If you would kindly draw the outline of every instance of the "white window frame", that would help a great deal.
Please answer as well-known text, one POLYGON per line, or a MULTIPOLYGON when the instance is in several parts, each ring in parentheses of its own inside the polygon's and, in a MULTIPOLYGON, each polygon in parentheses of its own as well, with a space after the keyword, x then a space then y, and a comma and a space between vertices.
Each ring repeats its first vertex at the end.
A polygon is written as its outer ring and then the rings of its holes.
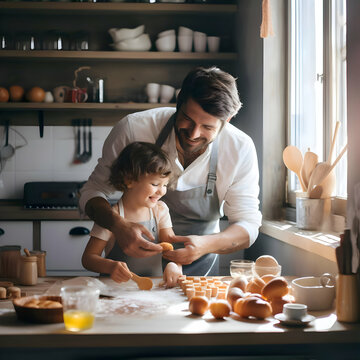
MULTIPOLYGON (((343 146, 345 142, 338 139, 346 139, 346 61, 341 62, 346 58, 345 48, 338 48, 340 38, 344 43, 346 35, 346 26, 342 23, 343 19, 339 18, 335 15, 336 6, 339 6, 341 0, 323 0, 323 34, 324 40, 323 55, 324 59, 323 68, 323 78, 325 82, 323 90, 323 137, 319 157, 319 161, 324 161, 323 156, 326 158, 329 152, 331 135, 335 126, 337 119, 341 119, 342 125, 339 130, 337 145, 333 154, 333 161, 343 146), (333 55, 335 51, 342 54, 342 59, 334 61, 333 55), (341 85, 340 90, 336 83, 341 85)), ((292 76, 291 72, 292 50, 291 42, 293 34, 291 21, 292 9, 293 4, 290 0, 288 11, 288 74, 288 87, 289 91, 288 106, 287 137, 287 144, 296 145, 291 135, 292 111, 292 76)), ((294 190, 296 178, 294 173, 288 172, 288 177, 286 193, 288 205, 295 206, 295 198, 296 194, 294 190)), ((346 174, 347 163, 345 155, 342 160, 336 167, 337 177, 340 179, 341 174, 346 174)), ((337 201, 346 201, 346 196, 336 196, 337 201)), ((344 203, 339 206, 344 209, 344 203)), ((346 185, 346 176, 345 178, 345 187, 346 185)), ((339 193, 337 188, 337 194, 339 193)))

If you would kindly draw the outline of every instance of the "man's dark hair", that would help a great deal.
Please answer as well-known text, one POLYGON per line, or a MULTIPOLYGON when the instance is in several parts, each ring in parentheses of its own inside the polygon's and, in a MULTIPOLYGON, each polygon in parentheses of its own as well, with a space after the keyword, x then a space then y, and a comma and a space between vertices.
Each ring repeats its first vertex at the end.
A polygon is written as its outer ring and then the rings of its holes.
POLYGON ((236 84, 236 79, 228 73, 223 71, 216 67, 205 68, 201 67, 197 67, 190 72, 185 78, 182 84, 181 90, 177 99, 177 109, 179 112, 180 106, 190 98, 200 105, 204 111, 224 121, 236 115, 242 105, 239 96, 236 84))
POLYGON ((138 181, 142 175, 151 174, 158 174, 164 177, 168 177, 171 172, 171 164, 169 159, 165 152, 155 144, 144 142, 133 142, 125 147, 119 155, 117 159, 115 159, 110 168, 110 173, 109 182, 118 190, 122 191, 126 190, 126 181, 138 181))

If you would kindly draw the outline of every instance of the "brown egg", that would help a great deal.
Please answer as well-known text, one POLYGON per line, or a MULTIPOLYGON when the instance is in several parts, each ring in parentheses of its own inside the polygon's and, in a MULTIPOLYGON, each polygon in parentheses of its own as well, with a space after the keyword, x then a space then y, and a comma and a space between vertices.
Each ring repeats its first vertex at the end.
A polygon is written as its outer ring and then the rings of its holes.
POLYGON ((275 315, 283 312, 283 305, 287 303, 291 303, 294 302, 294 298, 293 296, 288 294, 282 297, 277 297, 272 299, 270 302, 272 309, 272 314, 275 315))
POLYGON ((216 300, 210 304, 210 311, 213 316, 217 319, 221 319, 230 315, 231 309, 230 304, 225 300, 216 300))
POLYGON ((173 245, 170 243, 166 242, 162 242, 158 244, 163 248, 163 251, 172 251, 173 249, 173 245))
POLYGON ((26 93, 26 99, 30 102, 43 102, 45 98, 45 91, 41 88, 36 86, 32 88, 26 93))
POLYGON ((228 290, 227 296, 227 300, 229 303, 232 309, 234 309, 234 302, 240 298, 244 297, 244 293, 240 288, 234 287, 228 290))
POLYGON ((14 102, 18 102, 22 100, 24 95, 24 88, 18 85, 11 85, 9 89, 10 96, 10 100, 14 102))
POLYGON ((266 284, 263 288, 261 294, 268 300, 270 300, 277 297, 282 297, 288 294, 289 293, 289 289, 287 281, 282 277, 278 277, 274 279, 273 279, 266 284))
POLYGON ((230 283, 229 288, 235 288, 233 287, 239 288, 243 291, 245 291, 246 286, 248 282, 245 276, 241 276, 234 278, 230 283))
POLYGON ((246 291, 248 292, 261 294, 262 290, 265 285, 265 282, 260 278, 259 278, 256 277, 249 281, 249 282, 246 287, 246 291))
POLYGON ((193 296, 190 301, 189 304, 189 309, 192 314, 201 316, 205 314, 205 313, 209 308, 209 300, 204 296, 193 296))
POLYGON ((0 102, 8 102, 9 98, 9 93, 7 89, 3 87, 0 87, 0 102))

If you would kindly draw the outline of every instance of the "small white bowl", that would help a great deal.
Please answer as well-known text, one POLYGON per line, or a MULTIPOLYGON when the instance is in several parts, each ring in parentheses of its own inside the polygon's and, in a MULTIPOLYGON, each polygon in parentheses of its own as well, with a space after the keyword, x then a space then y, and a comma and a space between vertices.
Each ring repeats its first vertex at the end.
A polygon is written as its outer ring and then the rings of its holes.
POLYGON ((168 30, 163 31, 159 33, 158 34, 158 38, 164 37, 169 35, 173 35, 175 36, 176 34, 174 29, 170 29, 168 30))
POLYGON ((162 37, 161 37, 156 40, 155 44, 158 51, 164 51, 171 52, 175 50, 176 44, 176 36, 174 35, 167 35, 162 37))
POLYGON ((151 42, 150 38, 148 34, 143 34, 133 39, 129 39, 112 44, 109 45, 113 47, 113 48, 119 51, 146 51, 150 50, 151 46, 151 42))
POLYGON ((128 28, 119 28, 121 29, 115 28, 110 28, 108 31, 112 38, 114 43, 115 43, 129 39, 133 38, 137 38, 139 36, 144 33, 145 25, 141 25, 137 27, 132 29, 128 28))

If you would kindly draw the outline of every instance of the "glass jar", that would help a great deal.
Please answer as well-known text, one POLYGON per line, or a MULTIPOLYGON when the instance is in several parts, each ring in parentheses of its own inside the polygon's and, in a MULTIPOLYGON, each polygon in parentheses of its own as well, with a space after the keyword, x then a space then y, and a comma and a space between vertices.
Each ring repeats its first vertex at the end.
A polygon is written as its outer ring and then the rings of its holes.
POLYGON ((6 278, 18 278, 19 272, 19 265, 21 256, 20 251, 22 246, 14 245, 10 246, 0 246, 0 276, 6 278))
POLYGON ((37 282, 38 273, 37 272, 37 257, 35 256, 21 256, 20 268, 19 281, 21 285, 35 285, 37 282))

